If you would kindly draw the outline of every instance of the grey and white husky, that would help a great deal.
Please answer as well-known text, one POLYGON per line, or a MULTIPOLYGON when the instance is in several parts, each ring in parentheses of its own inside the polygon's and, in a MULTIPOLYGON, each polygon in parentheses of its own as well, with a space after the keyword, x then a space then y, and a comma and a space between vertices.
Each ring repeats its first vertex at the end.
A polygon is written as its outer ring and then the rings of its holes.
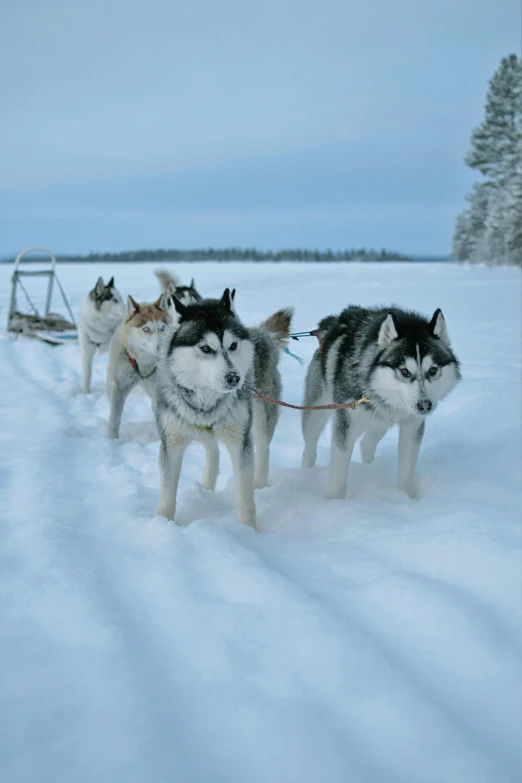
POLYGON ((97 352, 102 353, 107 351, 114 333, 123 320, 125 310, 122 298, 119 292, 115 287, 113 276, 106 285, 100 276, 95 286, 87 295, 82 302, 78 322, 78 334, 82 363, 82 390, 85 394, 91 391, 92 362, 94 356, 97 352))
MULTIPOLYGON (((341 409, 334 412, 329 482, 327 498, 344 498, 346 494, 348 470, 355 441, 362 434, 361 455, 364 462, 372 462, 378 443, 392 425, 399 424, 398 469, 398 486, 413 498, 417 495, 414 474, 427 417, 460 380, 459 363, 451 348, 445 321, 440 309, 436 310, 431 320, 419 314, 396 308, 368 308, 349 306, 339 316, 330 316, 320 321, 317 332, 321 346, 315 353, 307 371, 304 406, 349 402, 365 396, 372 402, 358 405, 355 409, 341 409)), ((314 467, 318 439, 332 411, 305 411, 302 415, 302 428, 305 444, 302 467, 314 467)))
POLYGON ((159 345, 170 319, 168 314, 164 294, 155 303, 138 303, 130 296, 128 296, 126 317, 114 334, 110 344, 109 359, 107 374, 107 394, 111 404, 108 428, 108 437, 112 439, 118 438, 122 413, 126 399, 131 390, 139 384, 149 396, 155 405, 155 374, 159 345))
POLYGON ((282 389, 278 366, 279 357, 289 333, 292 311, 288 309, 279 311, 257 327, 246 329, 233 310, 230 290, 226 289, 221 300, 209 299, 186 306, 174 297, 173 302, 179 318, 160 348, 156 382, 156 416, 161 439, 160 454, 160 470, 161 486, 158 514, 173 520, 175 514, 177 490, 184 452, 191 441, 200 441, 206 450, 206 464, 201 484, 205 488, 215 490, 219 466, 218 440, 223 441, 231 455, 235 478, 237 513, 241 523, 255 527, 254 487, 265 487, 268 479, 269 449, 278 417, 278 407, 252 398, 255 388, 267 396, 278 398, 282 389), (253 442, 256 449, 255 472, 253 442))

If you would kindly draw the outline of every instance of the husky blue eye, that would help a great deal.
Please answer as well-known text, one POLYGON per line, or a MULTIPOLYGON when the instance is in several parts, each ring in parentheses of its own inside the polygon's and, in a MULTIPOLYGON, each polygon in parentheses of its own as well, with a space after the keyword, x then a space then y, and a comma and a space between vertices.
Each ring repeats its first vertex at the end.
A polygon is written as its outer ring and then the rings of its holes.
POLYGON ((402 368, 400 371, 403 377, 407 378, 411 377, 411 372, 405 368, 402 368))
POLYGON ((164 324, 160 327, 160 331, 164 331, 165 330, 165 326, 164 324))
POLYGON ((236 350, 238 345, 237 342, 234 342, 230 345, 229 349, 230 351, 234 351, 236 350))
POLYGON ((429 369, 428 374, 433 377, 434 376, 437 374, 438 368, 437 366, 433 366, 429 369))
POLYGON ((148 326, 144 326, 143 329, 144 332, 148 333, 150 332, 150 328, 148 326))
POLYGON ((200 346, 202 352, 207 354, 211 352, 211 348, 207 345, 203 345, 205 346, 200 346))

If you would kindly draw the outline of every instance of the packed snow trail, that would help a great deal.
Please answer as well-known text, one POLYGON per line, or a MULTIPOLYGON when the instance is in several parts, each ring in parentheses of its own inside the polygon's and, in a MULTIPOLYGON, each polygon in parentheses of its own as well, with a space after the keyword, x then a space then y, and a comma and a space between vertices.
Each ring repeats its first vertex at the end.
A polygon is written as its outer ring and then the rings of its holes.
MULTIPOLYGON (((225 453, 216 495, 198 488, 204 454, 196 447, 187 454, 180 483, 178 526, 154 516, 158 495, 157 438, 148 399, 137 391, 125 408, 120 442, 106 440, 108 404, 103 393, 106 358, 95 359, 93 395, 80 395, 79 349, 1 337, 0 430, 0 780, 4 783, 92 781, 236 783, 510 783, 518 780, 521 760, 520 513, 520 276, 516 270, 404 265, 206 265, 175 267, 178 273, 212 296, 231 283, 238 288, 238 309, 246 323, 256 323, 281 305, 296 304, 295 328, 313 328, 318 318, 353 302, 373 304, 392 301, 430 313, 441 305, 465 380, 429 421, 418 469, 423 498, 414 502, 395 489, 397 433, 391 431, 380 445, 373 465, 353 464, 346 502, 323 500, 329 435, 320 441, 318 469, 302 472, 299 413, 283 410, 272 448, 272 486, 256 493, 260 535, 239 525, 235 516, 231 468, 225 453)), ((113 274, 122 293, 151 299, 157 291, 151 265, 84 265, 58 270, 75 307, 99 274, 113 274)), ((284 399, 300 404, 305 369, 283 356, 284 399)), ((9 268, 0 267, 0 319, 6 316, 9 268)), ((307 360, 315 347, 313 339, 291 344, 307 360)))

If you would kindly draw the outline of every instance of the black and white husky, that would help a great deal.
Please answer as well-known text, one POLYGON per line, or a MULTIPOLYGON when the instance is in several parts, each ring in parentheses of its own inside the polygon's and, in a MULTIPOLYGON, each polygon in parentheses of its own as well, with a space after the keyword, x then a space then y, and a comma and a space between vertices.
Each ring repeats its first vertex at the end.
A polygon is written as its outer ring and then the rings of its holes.
MULTIPOLYGON (((398 486, 413 498, 417 495, 414 474, 427 417, 460 380, 459 362, 452 351, 444 318, 439 308, 430 320, 419 314, 394 307, 372 309, 349 305, 339 316, 329 316, 320 322, 317 332, 321 346, 315 353, 307 371, 304 406, 351 402, 365 395, 371 402, 358 405, 355 409, 341 409, 334 412, 329 482, 327 498, 344 498, 346 494, 348 470, 355 441, 362 434, 361 455, 364 462, 372 462, 377 444, 392 425, 399 424, 398 471, 398 486)), ((318 439, 328 420, 331 411, 304 411, 302 417, 302 428, 305 444, 302 467, 314 467, 318 439)))
POLYGON ((92 362, 96 352, 102 353, 107 351, 114 333, 123 320, 125 309, 121 295, 115 287, 113 276, 106 285, 100 276, 95 286, 86 296, 81 304, 78 325, 78 335, 82 361, 82 389, 83 393, 89 393, 91 388, 92 362))
POLYGON ((187 286, 181 284, 178 278, 165 268, 161 268, 153 271, 159 282, 163 293, 170 297, 175 296, 182 304, 186 305, 195 302, 201 301, 202 297, 196 289, 194 277, 192 278, 190 284, 187 286))
POLYGON ((206 450, 206 464, 201 484, 205 488, 215 490, 219 466, 218 440, 223 441, 231 455, 234 470, 238 518, 242 523, 255 527, 254 487, 265 487, 268 479, 269 448, 278 418, 278 407, 252 399, 256 388, 267 396, 277 399, 282 391, 278 365, 279 357, 289 333, 292 310, 281 310, 257 327, 246 329, 233 310, 230 290, 226 289, 221 300, 209 299, 187 305, 174 298, 174 303, 178 316, 178 324, 170 326, 170 333, 161 346, 156 377, 156 415, 161 440, 160 455, 161 492, 158 513, 170 519, 175 516, 177 490, 184 452, 191 441, 200 441, 206 450), (256 448, 255 473, 253 440, 256 448))

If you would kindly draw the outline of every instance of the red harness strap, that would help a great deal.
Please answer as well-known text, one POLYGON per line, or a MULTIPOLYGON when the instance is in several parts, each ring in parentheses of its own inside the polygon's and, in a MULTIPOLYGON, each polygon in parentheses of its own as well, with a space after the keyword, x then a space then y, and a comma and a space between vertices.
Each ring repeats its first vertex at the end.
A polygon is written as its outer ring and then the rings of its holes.
POLYGON ((314 330, 312 330, 310 334, 312 334, 317 338, 319 345, 319 350, 321 353, 323 346, 323 341, 320 336, 320 333, 318 329, 314 330))
POLYGON ((300 406, 273 399, 263 395, 257 389, 254 396, 254 398, 259 400, 273 404, 298 410, 322 410, 355 409, 360 403, 368 403, 372 401, 363 395, 360 399, 348 403, 320 405, 316 406, 300 406))

